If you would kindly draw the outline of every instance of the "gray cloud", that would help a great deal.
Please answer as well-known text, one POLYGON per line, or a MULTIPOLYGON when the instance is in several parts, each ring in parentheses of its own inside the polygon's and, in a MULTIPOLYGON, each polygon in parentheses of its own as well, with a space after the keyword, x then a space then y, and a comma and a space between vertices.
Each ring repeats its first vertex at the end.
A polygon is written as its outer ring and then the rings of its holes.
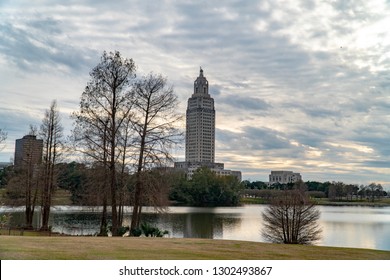
POLYGON ((216 140, 224 144, 226 150, 233 150, 249 152, 254 151, 260 151, 279 150, 291 148, 291 144, 284 134, 270 129, 258 127, 243 127, 243 132, 234 132, 218 129, 217 128, 216 135, 217 135, 216 140))
MULTIPOLYGON (((343 179, 358 183, 376 179, 390 186, 389 171, 390 154, 387 142, 390 134, 389 121, 390 100, 388 94, 390 88, 389 59, 390 47, 387 33, 390 10, 389 5, 359 1, 298 1, 280 3, 276 1, 209 1, 205 2, 181 1, 161 1, 157 8, 154 1, 116 1, 114 5, 105 1, 59 1, 19 1, 18 5, 10 1, 2 3, 0 26, 0 75, 7 77, 0 86, 0 93, 3 104, 3 117, 19 106, 29 108, 28 104, 34 102, 34 111, 40 103, 43 111, 54 96, 67 112, 76 110, 80 94, 86 84, 89 70, 97 64, 102 51, 120 50, 124 56, 133 58, 139 67, 139 72, 160 72, 167 75, 182 103, 180 109, 184 112, 187 98, 192 94, 193 83, 201 65, 210 84, 210 93, 216 100, 218 157, 233 165, 226 168, 242 169, 253 179, 266 179, 270 168, 288 168, 304 172, 313 180, 317 178, 343 179)), ((30 117, 0 118, 0 127, 23 127, 30 117)), ((22 136, 10 131, 9 138, 13 139, 22 136)))
POLYGON ((219 105, 223 105, 225 104, 235 109, 241 109, 258 112, 263 113, 267 110, 271 108, 271 107, 268 103, 263 100, 259 98, 248 97, 242 96, 229 95, 225 95, 215 99, 215 102, 219 105))
POLYGON ((67 36, 62 31, 60 22, 51 18, 40 18, 36 19, 20 19, 21 26, 8 22, 0 23, 0 53, 7 61, 15 63, 21 70, 40 71, 52 71, 64 67, 70 71, 75 71, 86 70, 85 65, 91 64, 89 56, 97 54, 87 49, 78 48, 66 43, 57 37, 67 36))

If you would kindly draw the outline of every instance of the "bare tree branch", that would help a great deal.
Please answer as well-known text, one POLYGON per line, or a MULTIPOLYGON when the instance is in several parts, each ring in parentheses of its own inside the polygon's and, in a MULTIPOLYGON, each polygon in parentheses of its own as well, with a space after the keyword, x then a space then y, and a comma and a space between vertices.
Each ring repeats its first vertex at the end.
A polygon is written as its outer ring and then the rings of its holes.
POLYGON ((144 180, 144 176, 146 169, 160 167, 172 158, 169 152, 170 146, 178 140, 178 136, 183 134, 174 126, 183 118, 175 113, 178 104, 177 97, 174 93, 172 87, 167 85, 167 79, 159 75, 151 73, 144 77, 137 82, 134 88, 134 111, 134 115, 131 120, 133 128, 136 132, 138 137, 133 140, 134 149, 138 151, 137 155, 136 172, 136 178, 134 194, 134 204, 131 224, 130 229, 133 230, 139 227, 140 223, 140 217, 142 206, 145 202, 145 195, 151 187, 144 180))
POLYGON ((264 227, 262 231, 263 237, 267 240, 276 243, 299 244, 310 244, 320 239, 321 231, 317 223, 320 213, 316 206, 309 198, 299 184, 297 184, 293 190, 285 190, 278 196, 274 198, 262 215, 264 222, 264 227))
MULTIPOLYGON (((131 89, 135 75, 135 65, 132 59, 123 59, 119 52, 109 53, 104 52, 99 63, 90 73, 91 78, 81 97, 80 106, 80 110, 71 114, 75 121, 75 127, 73 131, 73 138, 76 146, 87 156, 103 164, 108 176, 107 185, 103 192, 110 195, 111 200, 112 222, 112 234, 115 236, 122 220, 117 214, 117 202, 118 184, 117 175, 120 165, 118 162, 122 154, 127 151, 121 147, 123 137, 122 133, 131 133, 123 129, 123 127, 130 114, 132 106, 132 94, 131 89)), ((103 205, 102 220, 105 220, 105 212, 106 207, 103 205)), ((101 228, 102 233, 107 226, 102 221, 101 228)), ((103 197, 103 204, 105 204, 107 197, 103 197)))

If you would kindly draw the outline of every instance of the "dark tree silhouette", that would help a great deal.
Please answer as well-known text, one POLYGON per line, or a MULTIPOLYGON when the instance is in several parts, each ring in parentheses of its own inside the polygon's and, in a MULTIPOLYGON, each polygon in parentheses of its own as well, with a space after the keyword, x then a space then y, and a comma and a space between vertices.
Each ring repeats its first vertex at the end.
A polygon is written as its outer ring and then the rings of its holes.
POLYGON ((291 190, 283 190, 279 196, 273 199, 271 203, 262 214, 264 222, 264 228, 262 232, 263 237, 267 240, 274 243, 297 244, 311 244, 320 239, 321 231, 317 223, 320 216, 320 212, 316 207, 315 203, 311 201, 302 188, 296 185, 295 188, 291 190))
POLYGON ((87 157, 96 161, 104 167, 104 186, 102 190, 103 196, 103 210, 101 231, 105 229, 107 225, 105 220, 107 201, 109 196, 111 199, 112 223, 112 234, 116 236, 121 219, 118 215, 118 204, 117 200, 118 190, 117 178, 118 170, 118 161, 123 150, 120 146, 120 140, 123 126, 131 114, 132 102, 132 96, 131 89, 135 76, 135 65, 133 60, 123 58, 119 52, 111 53, 104 52, 98 65, 90 73, 91 78, 82 94, 80 104, 80 110, 72 114, 75 121, 74 140, 76 144, 87 157))
POLYGON ((143 204, 145 203, 142 198, 147 191, 146 181, 144 177, 145 171, 152 168, 164 166, 173 159, 168 149, 181 140, 181 133, 176 126, 182 118, 182 115, 175 113, 178 105, 178 100, 172 86, 167 86, 167 79, 161 75, 152 73, 140 79, 136 84, 134 89, 133 110, 131 121, 136 136, 133 141, 133 146, 135 150, 135 155, 137 163, 135 165, 135 185, 133 199, 134 204, 130 229, 133 231, 140 227, 140 218, 143 204))
MULTIPOLYGON (((0 128, 0 144, 1 144, 5 141, 7 137, 7 133, 3 130, 0 128)), ((2 145, 1 147, 0 145, 0 152, 3 148, 2 145)))
POLYGON ((49 220, 51 203, 56 184, 56 180, 55 167, 60 155, 61 140, 63 136, 63 129, 56 101, 51 102, 50 109, 46 111, 45 116, 42 121, 40 132, 41 137, 44 143, 43 148, 44 153, 43 160, 42 177, 43 175, 42 193, 42 220, 41 231, 49 231, 49 220))

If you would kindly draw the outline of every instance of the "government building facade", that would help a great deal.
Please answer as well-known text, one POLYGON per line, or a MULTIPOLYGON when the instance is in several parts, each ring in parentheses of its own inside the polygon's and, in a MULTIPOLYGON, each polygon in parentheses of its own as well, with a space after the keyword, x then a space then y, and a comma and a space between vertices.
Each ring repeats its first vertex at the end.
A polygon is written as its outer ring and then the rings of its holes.
POLYGON ((198 76, 194 83, 193 94, 188 100, 187 104, 186 119, 185 153, 185 162, 175 162, 175 168, 186 172, 188 178, 191 178, 193 173, 199 168, 206 167, 212 170, 218 175, 224 176, 231 175, 235 176, 241 181, 241 171, 224 170, 224 163, 215 163, 215 113, 214 100, 209 93, 209 85, 201 67, 199 76, 198 76))
POLYGON ((271 171, 271 173, 269 176, 269 185, 278 184, 276 183, 283 184, 294 183, 302 180, 302 177, 300 173, 296 173, 291 171, 271 171))

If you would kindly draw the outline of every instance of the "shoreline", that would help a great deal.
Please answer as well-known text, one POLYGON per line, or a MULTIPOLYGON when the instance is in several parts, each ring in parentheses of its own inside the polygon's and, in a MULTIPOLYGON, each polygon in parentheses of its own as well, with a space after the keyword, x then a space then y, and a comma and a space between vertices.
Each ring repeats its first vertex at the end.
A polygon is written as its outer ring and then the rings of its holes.
MULTIPOLYGON (((349 206, 372 207, 390 207, 390 202, 382 202, 378 201, 378 202, 344 201, 316 201, 318 206, 349 206)), ((200 208, 204 208, 233 207, 231 208, 242 207, 248 205, 269 205, 269 202, 257 201, 247 201, 235 206, 202 206, 180 205, 176 205, 172 204, 172 205, 163 206, 162 208, 169 207, 183 207, 200 208)), ((65 204, 54 204, 50 207, 54 208, 57 207, 78 207, 96 209, 103 206, 93 205, 87 205, 65 204)), ((11 205, 1 204, 0 208, 24 208, 24 205, 11 205)), ((36 209, 39 209, 40 206, 36 206, 36 209)), ((147 207, 154 207, 152 206, 144 206, 147 207)), ((124 206, 127 207, 133 207, 131 206, 124 206)))

